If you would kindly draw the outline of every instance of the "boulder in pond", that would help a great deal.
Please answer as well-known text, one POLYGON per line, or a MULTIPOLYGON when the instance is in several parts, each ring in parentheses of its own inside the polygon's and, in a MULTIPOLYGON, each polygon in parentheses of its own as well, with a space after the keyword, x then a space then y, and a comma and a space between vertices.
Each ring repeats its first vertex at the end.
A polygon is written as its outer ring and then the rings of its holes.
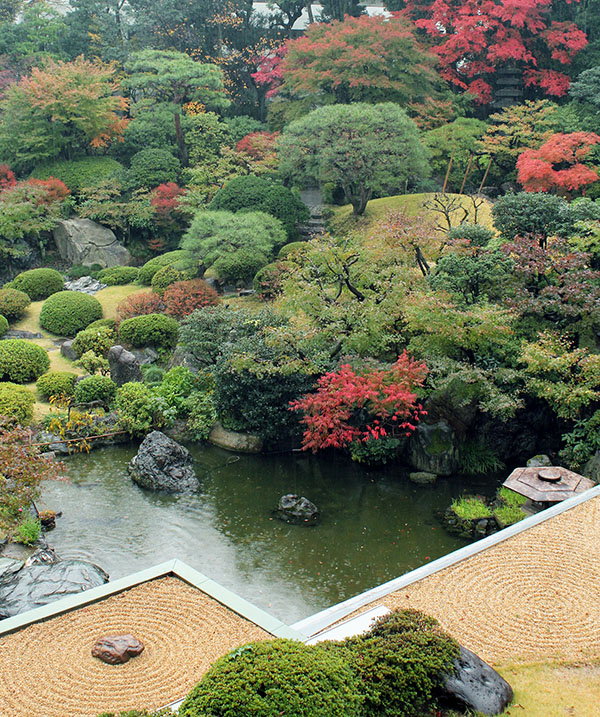
POLYGON ((263 441, 260 437, 249 434, 235 432, 224 428, 218 421, 214 425, 209 435, 208 441, 212 444, 230 451, 246 453, 261 453, 263 446, 263 441))
POLYGON ((443 697, 445 706, 463 711, 467 709, 487 715, 496 715, 502 713, 513 699, 513 691, 509 683, 491 667, 475 654, 460 645, 460 653, 455 662, 455 669, 453 674, 446 676, 445 680, 443 697))
POLYGON ((142 382, 143 378, 140 366, 140 362, 133 353, 127 350, 122 345, 115 345, 110 348, 108 352, 108 359, 111 379, 115 382, 118 387, 128 382, 142 382))
POLYGON ((108 664, 124 664, 132 657, 138 656, 144 649, 144 644, 132 635, 107 636, 100 638, 93 646, 91 652, 92 656, 97 658, 108 664))
POLYGON ((128 470, 133 480, 143 488, 174 493, 179 492, 192 491, 198 489, 198 481, 193 466, 193 458, 187 449, 160 431, 153 431, 145 437, 140 447, 137 454, 129 463, 128 470))
POLYGON ((437 478, 436 474, 423 471, 409 473, 409 480, 414 483, 420 485, 430 485, 436 482, 437 478))
POLYGON ((286 494, 280 498, 278 506, 274 513, 275 516, 287 523, 295 524, 314 525, 318 520, 320 515, 317 506, 305 497, 294 494, 286 494))
POLYGON ((118 242, 114 233, 109 229, 89 219, 74 218, 59 220, 53 234, 59 253, 62 259, 68 260, 71 264, 88 265, 98 264, 103 267, 109 267, 129 264, 132 258, 128 250, 118 242))
POLYGON ((27 567, 22 563, 22 568, 15 572, 4 572, 0 578, 0 620, 50 603, 54 601, 101 585, 109 581, 109 575, 98 566, 81 560, 65 560, 51 564, 37 564, 27 567))
POLYGON ((409 464, 418 471, 432 473, 442 476, 451 475, 458 469, 459 461, 456 437, 450 425, 444 419, 432 424, 419 423, 411 436, 408 447, 409 464))

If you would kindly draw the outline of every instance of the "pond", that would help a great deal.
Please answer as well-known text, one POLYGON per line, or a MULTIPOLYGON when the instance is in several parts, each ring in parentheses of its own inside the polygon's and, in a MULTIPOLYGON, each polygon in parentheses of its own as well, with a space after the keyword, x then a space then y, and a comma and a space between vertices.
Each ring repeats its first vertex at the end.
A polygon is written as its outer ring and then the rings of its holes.
POLYGON ((464 546, 467 541, 447 534, 434 516, 464 490, 490 493, 496 488, 488 479, 479 486, 458 477, 439 479, 434 487, 413 485, 397 467, 372 471, 339 457, 316 457, 302 453, 265 456, 237 456, 214 447, 192 446, 201 490, 192 495, 167 495, 145 491, 132 482, 125 467, 138 448, 132 445, 100 449, 68 458, 65 463, 69 482, 45 482, 39 507, 64 512, 48 539, 61 558, 79 558, 98 563, 115 579, 176 557, 289 624, 464 546), (292 492, 307 496, 321 509, 321 522, 313 527, 289 525, 271 517, 281 495, 292 492))

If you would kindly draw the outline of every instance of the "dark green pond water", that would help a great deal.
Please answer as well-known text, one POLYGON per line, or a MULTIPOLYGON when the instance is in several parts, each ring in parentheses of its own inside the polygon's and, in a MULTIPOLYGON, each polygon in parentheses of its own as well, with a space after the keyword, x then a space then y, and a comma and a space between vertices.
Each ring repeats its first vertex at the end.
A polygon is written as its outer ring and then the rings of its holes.
POLYGON ((455 478, 439 480, 433 488, 413 485, 397 468, 372 472, 341 458, 317 458, 302 453, 271 456, 237 456, 213 447, 192 447, 201 486, 197 494, 172 496, 143 491, 130 480, 125 467, 137 449, 133 446, 100 449, 66 459, 66 470, 70 482, 45 482, 40 506, 64 512, 56 527, 47 537, 61 558, 79 558, 98 563, 115 579, 172 558, 178 558, 289 624, 463 546, 466 541, 446 534, 434 516, 464 490, 485 492, 485 487, 455 478), (316 527, 290 526, 270 516, 281 495, 291 492, 306 496, 320 507, 322 519, 316 527))

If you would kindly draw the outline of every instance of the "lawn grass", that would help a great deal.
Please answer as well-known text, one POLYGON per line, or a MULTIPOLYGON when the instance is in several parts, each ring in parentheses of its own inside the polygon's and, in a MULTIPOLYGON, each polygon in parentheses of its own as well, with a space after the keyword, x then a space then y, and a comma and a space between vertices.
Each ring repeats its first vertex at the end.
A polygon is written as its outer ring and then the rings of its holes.
MULTIPOLYGON (((360 218, 352 214, 352 206, 332 207, 335 216, 329 222, 331 232, 337 236, 355 232, 363 236, 368 236, 377 221, 384 218, 389 210, 400 210, 413 217, 427 213, 431 214, 438 221, 438 215, 424 208, 424 204, 435 195, 430 193, 400 195, 370 200, 364 213, 360 218)), ((493 224, 491 212, 491 203, 486 200, 484 204, 479 208, 478 219, 479 223, 493 230, 493 224)), ((469 210, 472 206, 468 196, 462 196, 461 201, 462 205, 469 210)), ((460 209, 454 213, 457 224, 463 213, 460 209)), ((460 196, 448 194, 449 197, 460 196)))
POLYGON ((586 717, 597 714, 600 701, 600 665, 564 665, 549 663, 525 665, 508 665, 496 668, 501 675, 512 685, 515 695, 513 703, 502 715, 507 716, 523 715, 527 717, 557 717, 563 715, 586 717))

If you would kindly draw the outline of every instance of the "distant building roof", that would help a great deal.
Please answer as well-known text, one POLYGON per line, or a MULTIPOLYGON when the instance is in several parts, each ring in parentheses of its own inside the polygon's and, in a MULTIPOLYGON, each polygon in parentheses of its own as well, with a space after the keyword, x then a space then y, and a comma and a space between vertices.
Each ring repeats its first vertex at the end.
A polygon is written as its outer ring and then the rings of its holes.
MULTIPOLYGON (((370 2, 365 6, 366 14, 371 16, 381 14, 389 15, 389 13, 385 8, 383 2, 370 2)), ((267 16, 276 13, 278 9, 269 7, 269 2, 253 2, 254 9, 259 13, 267 16)), ((300 18, 294 23, 292 31, 304 31, 309 24, 309 16, 305 7, 300 18)), ((322 13, 322 6, 315 2, 311 7, 314 18, 317 22, 320 18, 322 13)))

